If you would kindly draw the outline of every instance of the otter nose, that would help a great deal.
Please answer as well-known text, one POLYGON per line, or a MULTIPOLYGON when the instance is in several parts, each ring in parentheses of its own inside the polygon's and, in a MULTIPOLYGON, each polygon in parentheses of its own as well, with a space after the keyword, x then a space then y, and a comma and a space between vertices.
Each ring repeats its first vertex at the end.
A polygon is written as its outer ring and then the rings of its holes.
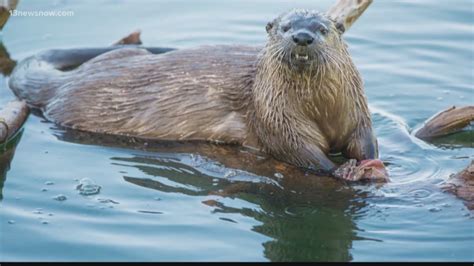
POLYGON ((309 34, 305 32, 301 32, 294 34, 292 37, 293 40, 297 45, 304 46, 310 45, 314 40, 314 38, 309 34))

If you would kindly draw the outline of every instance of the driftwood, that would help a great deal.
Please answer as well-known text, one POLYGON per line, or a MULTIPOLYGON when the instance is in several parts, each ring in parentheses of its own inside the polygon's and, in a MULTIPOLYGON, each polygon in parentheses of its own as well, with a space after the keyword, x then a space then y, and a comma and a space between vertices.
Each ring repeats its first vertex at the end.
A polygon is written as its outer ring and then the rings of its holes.
POLYGON ((362 14, 368 7, 372 2, 372 0, 340 0, 330 8, 326 13, 338 23, 342 24, 344 26, 344 30, 347 31, 352 25, 362 14))
POLYGON ((0 1, 0 29, 1 31, 8 20, 10 16, 10 10, 14 10, 17 5, 19 0, 4 0, 0 1))
MULTIPOLYGON (((8 52, 1 41, 0 37, 0 72, 5 75, 9 75, 12 71, 17 62, 11 59, 8 52)), ((0 0, 0 32, 8 20, 10 16, 10 11, 15 9, 17 5, 19 0, 0 0)))
POLYGON ((25 121, 29 113, 27 105, 24 101, 19 101, 15 100, 6 104, 0 111, 0 144, 3 144, 19 130, 25 121))
POLYGON ((140 38, 141 31, 139 30, 135 30, 137 31, 133 32, 125 37, 121 39, 117 42, 112 45, 141 45, 142 43, 141 39, 140 38))
POLYGON ((10 75, 12 71, 16 65, 17 62, 16 61, 11 59, 9 54, 7 50, 1 41, 0 39, 0 73, 1 73, 6 76, 10 75))
POLYGON ((427 140, 438 137, 454 133, 464 128, 470 124, 474 119, 474 106, 469 106, 458 108, 454 106, 437 114, 428 120, 420 130, 418 130, 415 136, 421 139, 427 140))

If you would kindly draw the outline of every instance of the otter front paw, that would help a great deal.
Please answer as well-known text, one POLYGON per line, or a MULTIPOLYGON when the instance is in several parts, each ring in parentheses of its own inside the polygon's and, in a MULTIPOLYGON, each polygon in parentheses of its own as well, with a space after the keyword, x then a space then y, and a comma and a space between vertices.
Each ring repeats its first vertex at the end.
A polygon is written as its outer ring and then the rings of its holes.
POLYGON ((377 159, 367 160, 362 160, 358 166, 356 159, 350 159, 333 172, 334 176, 345 180, 352 181, 368 180, 383 181, 389 181, 388 174, 382 161, 377 159))

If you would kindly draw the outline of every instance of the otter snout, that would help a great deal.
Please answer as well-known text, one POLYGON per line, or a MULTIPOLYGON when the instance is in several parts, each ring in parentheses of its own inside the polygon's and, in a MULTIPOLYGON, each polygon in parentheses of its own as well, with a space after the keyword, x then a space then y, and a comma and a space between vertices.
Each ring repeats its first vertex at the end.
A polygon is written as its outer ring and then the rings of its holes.
POLYGON ((306 62, 312 59, 313 56, 309 56, 312 54, 312 45, 316 40, 314 35, 310 32, 309 32, 305 29, 301 29, 297 31, 296 31, 291 35, 291 39, 292 39, 295 45, 292 49, 292 54, 296 60, 297 60, 301 63, 306 62))
POLYGON ((307 46, 313 43, 314 41, 314 37, 310 34, 306 32, 297 32, 292 35, 292 39, 294 43, 300 46, 307 46))

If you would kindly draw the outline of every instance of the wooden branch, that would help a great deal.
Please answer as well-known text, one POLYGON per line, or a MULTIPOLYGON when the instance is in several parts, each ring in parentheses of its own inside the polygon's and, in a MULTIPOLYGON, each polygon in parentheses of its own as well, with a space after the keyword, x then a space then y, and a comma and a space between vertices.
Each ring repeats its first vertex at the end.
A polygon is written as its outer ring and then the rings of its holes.
POLYGON ((0 2, 0 29, 1 31, 8 20, 10 16, 10 10, 14 10, 17 5, 19 0, 4 0, 0 2))
POLYGON ((15 134, 21 127, 25 121, 27 117, 29 112, 26 103, 23 101, 14 100, 6 104, 7 105, 0 110, 0 144, 2 144, 15 134))
POLYGON ((5 76, 9 76, 16 65, 16 61, 11 59, 9 54, 2 42, 0 39, 0 73, 1 73, 5 76))
POLYGON ((415 136, 421 139, 427 140, 432 138, 439 137, 449 134, 454 133, 464 128, 470 124, 474 119, 474 106, 469 106, 458 108, 454 106, 437 114, 428 120, 420 130, 418 130, 415 136))
POLYGON ((343 31, 347 31, 352 25, 362 14, 372 2, 372 0, 340 0, 330 8, 327 12, 328 15, 338 23, 342 24, 344 27, 343 31))
POLYGON ((141 39, 140 38, 141 31, 139 30, 137 30, 133 32, 112 45, 112 46, 117 45, 141 45, 142 43, 141 39))

